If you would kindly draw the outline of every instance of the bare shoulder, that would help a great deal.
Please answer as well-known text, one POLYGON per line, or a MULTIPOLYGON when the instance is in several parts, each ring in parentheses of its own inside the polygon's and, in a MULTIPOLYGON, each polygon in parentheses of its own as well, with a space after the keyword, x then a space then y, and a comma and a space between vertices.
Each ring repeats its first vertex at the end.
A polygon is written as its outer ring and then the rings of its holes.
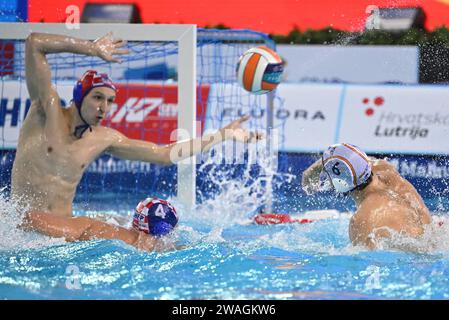
POLYGON ((395 166, 386 160, 384 159, 376 159, 372 158, 371 161, 373 171, 375 170, 379 171, 383 171, 387 170, 396 172, 396 170, 395 166))
POLYGON ((393 184, 399 183, 403 180, 400 175, 395 166, 389 162, 383 159, 375 159, 372 163, 372 171, 380 180, 388 185, 393 184))
POLYGON ((108 146, 111 146, 115 144, 120 143, 121 140, 127 139, 126 136, 119 132, 118 130, 111 128, 103 126, 96 126, 95 129, 97 139, 101 139, 103 141, 107 142, 108 146))
POLYGON ((370 196, 363 200, 357 209, 356 213, 351 218, 350 224, 350 228, 355 229, 353 230, 358 230, 358 234, 362 230, 367 231, 375 222, 375 217, 377 212, 382 209, 382 204, 385 200, 383 197, 373 192, 370 196))
POLYGON ((359 206, 357 210, 357 214, 352 217, 357 218, 365 220, 370 220, 370 222, 373 222, 372 219, 375 215, 371 214, 377 212, 382 209, 383 205, 386 201, 386 198, 384 192, 379 191, 377 192, 373 192, 362 201, 359 206))
MULTIPOLYGON (((32 103, 37 106, 43 110, 52 110, 49 108, 55 108, 56 111, 57 110, 62 110, 60 97, 55 87, 54 86, 50 84, 48 90, 48 95, 46 95, 44 100, 42 97, 35 99, 32 100, 32 103)), ((43 85, 48 85, 46 84, 40 84, 43 85)))
POLYGON ((61 107, 61 100, 59 95, 54 87, 50 88, 48 96, 43 100, 39 98, 32 100, 29 112, 28 112, 24 123, 24 127, 30 129, 28 128, 42 127, 46 125, 51 125, 59 127, 60 126, 66 126, 62 124, 67 122, 69 117, 67 110, 61 107))
POLYGON ((102 126, 98 126, 99 132, 100 133, 111 139, 117 140, 126 138, 126 136, 117 130, 109 127, 102 126))

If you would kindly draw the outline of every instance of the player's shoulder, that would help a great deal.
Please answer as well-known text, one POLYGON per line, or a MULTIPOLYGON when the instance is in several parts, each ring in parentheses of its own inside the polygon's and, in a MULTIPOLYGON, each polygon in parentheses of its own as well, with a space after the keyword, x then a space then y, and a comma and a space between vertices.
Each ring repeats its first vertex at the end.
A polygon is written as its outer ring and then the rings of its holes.
POLYGON ((61 100, 59 95, 56 89, 53 85, 50 85, 47 92, 48 92, 46 95, 42 96, 36 98, 31 100, 32 105, 38 105, 36 106, 41 107, 45 108, 48 105, 56 105, 61 106, 61 100))
POLYGON ((117 130, 112 128, 100 125, 95 127, 95 131, 97 136, 112 143, 117 142, 126 138, 124 135, 117 130))
POLYGON ((382 172, 397 173, 396 167, 391 163, 385 159, 376 159, 372 158, 370 162, 371 162, 372 170, 374 173, 378 172, 382 172))
POLYGON ((95 126, 95 129, 94 129, 97 134, 104 135, 108 137, 114 137, 116 136, 118 131, 112 128, 101 125, 95 126))

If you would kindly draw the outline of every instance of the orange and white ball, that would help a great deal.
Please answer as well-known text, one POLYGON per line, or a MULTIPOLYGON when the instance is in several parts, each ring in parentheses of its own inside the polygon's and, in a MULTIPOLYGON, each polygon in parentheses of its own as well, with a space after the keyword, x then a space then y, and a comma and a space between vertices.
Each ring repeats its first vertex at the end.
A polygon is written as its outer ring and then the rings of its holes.
POLYGON ((283 64, 282 60, 278 54, 270 48, 263 46, 259 46, 247 50, 240 58, 237 67, 237 76, 238 82, 245 90, 255 94, 263 94, 272 91, 277 87, 281 80, 283 69, 283 64))

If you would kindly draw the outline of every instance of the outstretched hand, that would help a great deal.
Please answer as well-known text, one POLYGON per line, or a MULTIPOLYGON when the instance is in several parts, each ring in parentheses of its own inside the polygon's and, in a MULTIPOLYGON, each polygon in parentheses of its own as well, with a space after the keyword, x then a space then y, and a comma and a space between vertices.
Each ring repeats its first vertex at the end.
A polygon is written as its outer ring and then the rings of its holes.
POLYGON ((97 51, 97 55, 104 60, 110 62, 114 62, 121 63, 122 61, 114 57, 114 55, 124 55, 129 53, 129 50, 125 49, 118 49, 125 45, 127 41, 120 39, 114 39, 111 31, 105 35, 95 40, 94 43, 96 46, 97 51))
POLYGON ((252 143, 264 139, 264 135, 259 132, 253 132, 248 130, 241 127, 243 123, 247 121, 250 117, 248 114, 232 122, 226 126, 221 129, 224 131, 226 137, 230 136, 237 141, 248 143, 252 143), (227 134, 231 130, 231 135, 227 134))

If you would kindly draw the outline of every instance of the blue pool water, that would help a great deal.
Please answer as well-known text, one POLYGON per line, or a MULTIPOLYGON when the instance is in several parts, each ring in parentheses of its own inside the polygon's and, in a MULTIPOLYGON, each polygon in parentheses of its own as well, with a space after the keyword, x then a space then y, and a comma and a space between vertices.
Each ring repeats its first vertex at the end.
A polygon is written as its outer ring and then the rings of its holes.
MULTIPOLYGON (((182 214, 178 229, 166 241, 182 244, 187 248, 175 251, 148 253, 139 251, 118 241, 99 240, 86 242, 68 243, 11 228, 14 218, 4 209, 10 205, 2 198, 2 217, 0 257, 0 299, 9 299, 445 299, 449 298, 449 238, 446 228, 436 235, 438 246, 429 253, 407 253, 391 250, 368 251, 351 245, 347 233, 349 214, 342 214, 337 218, 324 220, 305 225, 286 225, 266 226, 247 224, 248 215, 237 211, 211 210, 210 203, 199 208, 194 213, 182 214)), ((80 203, 75 204, 76 213, 92 215, 105 212, 126 217, 136 202, 125 203, 119 208, 109 205, 107 197, 90 203, 91 211, 85 211, 80 203)))

